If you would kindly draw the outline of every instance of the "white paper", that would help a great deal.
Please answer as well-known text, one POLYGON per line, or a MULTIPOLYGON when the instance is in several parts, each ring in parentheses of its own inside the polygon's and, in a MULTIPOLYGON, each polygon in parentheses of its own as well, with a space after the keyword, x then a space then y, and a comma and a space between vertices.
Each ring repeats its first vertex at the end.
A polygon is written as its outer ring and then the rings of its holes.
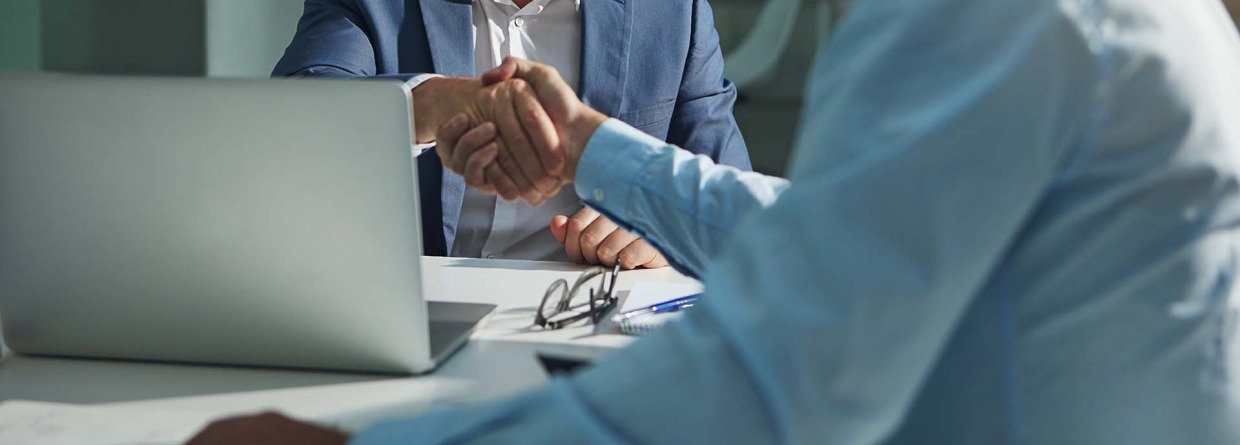
POLYGON ((648 282, 639 282, 634 285, 620 308, 619 313, 642 308, 670 300, 699 293, 704 289, 700 283, 670 283, 648 282))
POLYGON ((0 444, 9 445, 135 445, 180 444, 188 440, 210 420, 210 415, 179 411, 142 411, 114 408, 103 406, 73 405, 11 400, 0 403, 0 444))

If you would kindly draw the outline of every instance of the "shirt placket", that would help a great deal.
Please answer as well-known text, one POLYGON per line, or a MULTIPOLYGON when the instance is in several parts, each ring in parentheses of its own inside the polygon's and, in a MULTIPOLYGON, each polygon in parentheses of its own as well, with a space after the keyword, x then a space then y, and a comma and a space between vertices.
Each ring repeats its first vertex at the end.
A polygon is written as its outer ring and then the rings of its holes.
MULTIPOLYGON (((510 0, 495 0, 501 10, 512 13, 507 16, 502 44, 494 46, 497 67, 504 57, 511 56, 529 58, 525 43, 529 40, 525 33, 529 21, 528 17, 538 14, 544 7, 546 0, 538 0, 519 10, 510 0)), ((491 229, 490 233, 480 255, 484 258, 493 258, 504 255, 503 250, 513 245, 517 240, 513 239, 517 234, 521 201, 507 201, 496 197, 491 229)))

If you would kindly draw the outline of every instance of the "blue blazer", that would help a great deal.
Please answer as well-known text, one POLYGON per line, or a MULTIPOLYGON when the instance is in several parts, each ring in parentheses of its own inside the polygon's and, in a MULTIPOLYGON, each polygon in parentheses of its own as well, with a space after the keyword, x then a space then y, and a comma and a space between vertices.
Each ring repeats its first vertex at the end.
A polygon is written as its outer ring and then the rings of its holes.
MULTIPOLYGON (((710 8, 706 0, 581 0, 582 44, 579 95, 587 105, 668 142, 745 170, 751 169, 747 150, 732 113, 736 97, 735 87, 723 77, 723 59, 710 8)), ((406 80, 422 72, 471 77, 475 76, 471 0, 307 0, 295 37, 273 72, 273 76, 370 77, 406 80)), ((445 256, 451 251, 465 188, 462 177, 444 169, 432 150, 418 158, 425 255, 445 256)))

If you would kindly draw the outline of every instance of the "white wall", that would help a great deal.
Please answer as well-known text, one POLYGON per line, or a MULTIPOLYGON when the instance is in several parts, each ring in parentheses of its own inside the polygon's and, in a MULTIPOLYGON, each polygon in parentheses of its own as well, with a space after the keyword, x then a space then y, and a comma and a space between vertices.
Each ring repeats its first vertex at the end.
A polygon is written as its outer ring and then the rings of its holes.
POLYGON ((206 75, 213 77, 268 77, 293 36, 302 10, 303 0, 206 0, 207 66, 206 75))

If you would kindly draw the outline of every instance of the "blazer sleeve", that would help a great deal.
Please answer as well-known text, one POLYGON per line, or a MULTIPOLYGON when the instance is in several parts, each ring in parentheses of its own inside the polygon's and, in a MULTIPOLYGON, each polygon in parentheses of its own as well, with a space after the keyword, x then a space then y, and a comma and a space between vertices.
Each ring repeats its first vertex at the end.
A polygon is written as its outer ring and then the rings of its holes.
POLYGON ((354 0, 307 0, 295 36, 273 71, 272 77, 366 77, 407 81, 420 73, 384 74, 379 76, 376 62, 372 31, 354 0))
POLYGON ((729 165, 748 170, 752 168, 746 145, 732 112, 738 95, 735 86, 724 77, 724 62, 718 34, 714 25, 712 10, 706 0, 694 0, 690 48, 675 108, 669 127, 667 142, 710 157, 717 163, 729 165))

